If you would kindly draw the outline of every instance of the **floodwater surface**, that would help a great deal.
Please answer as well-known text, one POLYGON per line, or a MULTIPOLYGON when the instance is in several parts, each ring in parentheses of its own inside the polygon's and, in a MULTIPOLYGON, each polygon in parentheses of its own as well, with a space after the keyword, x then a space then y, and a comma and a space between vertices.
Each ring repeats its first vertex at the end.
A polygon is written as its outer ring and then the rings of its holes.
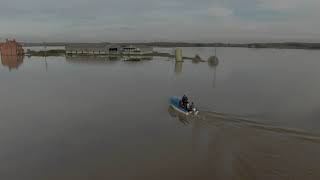
MULTIPOLYGON (((22 179, 39 180, 47 179, 58 180, 77 179, 81 180, 106 179, 179 179, 183 180, 200 179, 319 179, 320 175, 320 135, 320 100, 319 96, 320 88, 320 51, 225 48, 219 48, 216 53, 219 60, 218 65, 188 61, 176 63, 171 59, 155 57, 150 59, 136 62, 124 61, 118 58, 95 57, 27 57, 18 59, 2 57, 0 71, 0 129, 0 178, 8 180, 22 179), (198 117, 183 117, 168 106, 170 96, 180 96, 186 93, 201 111, 198 117)), ((205 60, 215 54, 214 48, 183 48, 184 55, 193 57, 197 53, 205 60)), ((156 51, 173 52, 170 48, 166 49, 157 48, 156 51)))

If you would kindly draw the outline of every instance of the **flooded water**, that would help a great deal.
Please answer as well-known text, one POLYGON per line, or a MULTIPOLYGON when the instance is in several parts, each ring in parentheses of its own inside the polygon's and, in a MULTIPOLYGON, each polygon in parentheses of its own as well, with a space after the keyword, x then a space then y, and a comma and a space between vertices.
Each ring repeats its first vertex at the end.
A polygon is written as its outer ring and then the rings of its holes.
MULTIPOLYGON (((0 71, 0 118, 0 145, 0 177, 7 180, 20 179, 36 180, 49 179, 59 180, 70 179, 89 180, 96 179, 223 179, 319 179, 320 145, 320 77, 320 51, 292 50, 261 50, 234 48, 219 48, 216 53, 220 63, 216 66, 188 61, 176 63, 171 59, 155 57, 149 60, 130 62, 115 58, 95 58, 35 57, 20 59, 7 59, 2 57, 0 71), (183 117, 170 108, 168 102, 170 96, 187 94, 195 103, 201 111, 198 117, 183 117)), ((183 48, 184 55, 191 56, 198 54, 205 59, 215 54, 214 48, 183 48)), ((158 48, 157 51, 172 52, 172 50, 158 48)))

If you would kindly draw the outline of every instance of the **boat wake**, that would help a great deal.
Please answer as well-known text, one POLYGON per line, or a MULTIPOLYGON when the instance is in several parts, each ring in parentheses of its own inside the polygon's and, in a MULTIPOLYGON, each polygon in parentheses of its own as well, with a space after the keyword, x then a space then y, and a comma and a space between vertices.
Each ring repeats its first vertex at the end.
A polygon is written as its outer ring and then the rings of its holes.
POLYGON ((210 164, 207 172, 212 172, 212 179, 287 179, 308 179, 319 179, 320 177, 318 162, 320 161, 320 157, 314 155, 320 153, 320 136, 298 129, 287 128, 265 123, 256 118, 248 118, 232 114, 208 111, 200 111, 199 116, 180 116, 169 109, 169 113, 186 126, 190 128, 192 144, 192 152, 198 161, 202 162, 200 157, 204 156, 205 165, 210 164))
POLYGON ((261 122, 255 119, 249 119, 239 116, 230 114, 215 112, 206 111, 202 111, 200 116, 196 117, 196 118, 201 121, 208 124, 209 125, 228 124, 234 126, 246 128, 253 128, 257 130, 266 131, 279 134, 293 137, 315 142, 320 143, 320 135, 308 132, 301 129, 296 129, 292 128, 282 127, 272 125, 261 122))
POLYGON ((214 127, 225 126, 231 126, 239 128, 253 128, 256 130, 265 131, 293 137, 315 142, 320 143, 320 135, 312 133, 299 129, 275 126, 271 124, 264 123, 256 119, 252 119, 246 118, 236 115, 225 113, 216 112, 210 111, 200 111, 199 116, 182 116, 176 115, 179 119, 179 120, 185 124, 189 124, 193 121, 198 121, 202 124, 209 127, 216 126, 214 127))

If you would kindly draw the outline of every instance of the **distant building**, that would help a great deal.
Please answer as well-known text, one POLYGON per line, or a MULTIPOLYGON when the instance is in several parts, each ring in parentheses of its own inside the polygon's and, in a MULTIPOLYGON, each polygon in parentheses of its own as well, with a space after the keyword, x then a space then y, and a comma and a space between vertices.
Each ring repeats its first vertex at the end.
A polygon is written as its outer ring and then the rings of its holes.
POLYGON ((82 55, 80 54, 87 55, 116 55, 122 55, 120 54, 127 55, 138 55, 149 54, 153 53, 153 49, 152 47, 144 46, 137 46, 133 45, 125 46, 116 45, 104 44, 73 44, 69 45, 66 45, 66 54, 69 55, 82 55))
POLYGON ((0 47, 1 56, 20 56, 24 55, 24 51, 22 47, 22 45, 17 42, 16 41, 15 39, 11 40, 8 40, 7 38, 6 42, 1 44, 0 47))
POLYGON ((106 49, 106 45, 102 44, 73 44, 71 45, 66 45, 66 54, 107 54, 106 49))
POLYGON ((130 46, 125 46, 121 48, 121 53, 126 55, 135 54, 141 55, 146 54, 152 54, 153 52, 153 48, 148 46, 144 46, 128 45, 130 46))
POLYGON ((106 47, 108 54, 120 54, 121 52, 121 47, 118 45, 107 45, 106 47))

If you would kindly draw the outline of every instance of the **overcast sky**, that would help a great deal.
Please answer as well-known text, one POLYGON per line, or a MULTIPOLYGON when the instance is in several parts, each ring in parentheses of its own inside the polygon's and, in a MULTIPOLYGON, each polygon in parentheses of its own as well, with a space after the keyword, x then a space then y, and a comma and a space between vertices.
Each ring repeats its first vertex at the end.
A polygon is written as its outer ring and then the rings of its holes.
POLYGON ((0 40, 13 36, 22 41, 69 41, 78 42, 82 41, 99 42, 106 41, 113 42, 136 41, 175 41, 198 42, 212 42, 221 41, 225 42, 250 41, 320 41, 320 0, 156 0, 32 0, 0 0, 0 40))

